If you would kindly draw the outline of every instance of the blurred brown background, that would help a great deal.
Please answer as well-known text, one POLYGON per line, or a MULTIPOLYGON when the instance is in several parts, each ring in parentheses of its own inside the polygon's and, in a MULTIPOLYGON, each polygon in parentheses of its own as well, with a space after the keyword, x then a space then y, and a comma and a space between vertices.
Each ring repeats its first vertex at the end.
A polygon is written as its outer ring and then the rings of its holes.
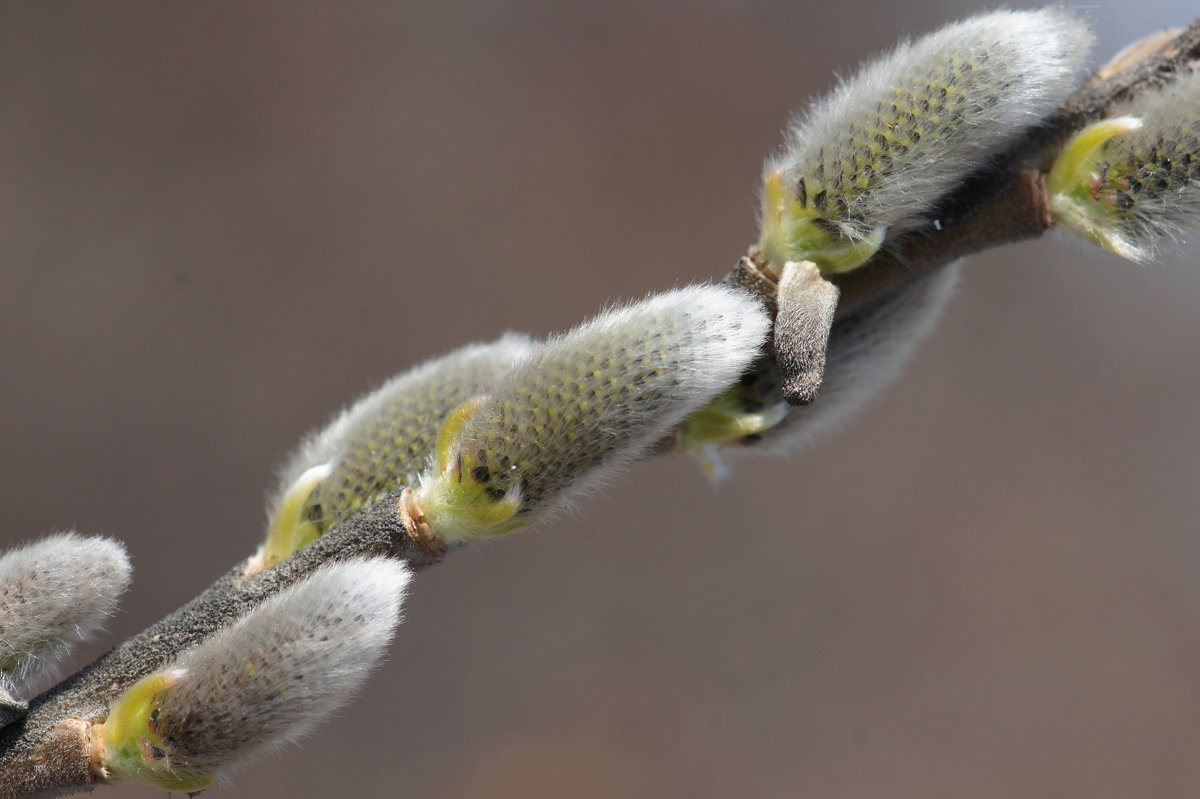
MULTIPOLYGON (((81 663, 190 598, 258 543, 273 469, 300 436, 370 384, 416 361, 512 327, 541 334, 571 325, 610 301, 722 275, 753 237, 757 169, 790 111, 868 54, 986 5, 736 2, 574 4, 534 0, 431 3, 39 2, 0 4, 0 406, 5 544, 68 525, 125 539, 138 571, 110 638, 78 654, 81 663)), ((418 578, 391 659, 353 706, 303 745, 243 769, 215 796, 266 797, 1180 797, 1200 786, 1200 429, 1196 417, 1200 256, 1192 246, 1145 269, 1071 242, 1048 240, 976 258, 943 325, 901 382, 843 433, 791 460, 743 460, 732 479, 714 488, 683 458, 646 464, 574 518, 458 554, 418 578)), ((1188 23, 1190 10, 1158 1, 1094 6, 1102 58, 1151 29, 1188 23)), ((134 786, 106 790, 108 797, 153 796, 160 791, 134 786)))

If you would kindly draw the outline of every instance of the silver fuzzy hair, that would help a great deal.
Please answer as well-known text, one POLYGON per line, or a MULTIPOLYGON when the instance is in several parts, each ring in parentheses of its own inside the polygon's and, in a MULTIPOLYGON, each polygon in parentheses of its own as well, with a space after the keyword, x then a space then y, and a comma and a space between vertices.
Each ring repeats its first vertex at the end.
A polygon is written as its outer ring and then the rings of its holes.
MULTIPOLYGON (((769 320, 760 302, 741 290, 720 286, 694 286, 656 295, 631 306, 614 309, 546 343, 500 383, 463 425, 454 443, 458 461, 471 465, 461 477, 472 480, 493 498, 520 497, 515 527, 530 525, 567 501, 567 492, 586 490, 623 468, 676 427, 682 419, 729 386, 756 357, 768 331, 769 320)), ((452 518, 429 516, 432 533, 448 541, 496 531, 456 528, 452 518)), ((439 482, 457 479, 439 472, 436 464, 421 477, 421 496, 439 491, 439 482)))
POLYGON ((383 558, 353 560, 324 566, 310 578, 265 601, 231 627, 221 631, 181 657, 169 668, 181 677, 158 696, 154 727, 164 740, 171 769, 176 775, 212 775, 261 751, 299 738, 350 701, 380 660, 400 618, 401 605, 410 574, 401 562, 383 558))
POLYGON ((395 376, 344 409, 326 427, 308 436, 281 472, 279 487, 270 505, 276 509, 286 492, 307 469, 329 463, 330 472, 313 491, 308 506, 319 506, 317 523, 325 530, 398 486, 411 485, 426 466, 440 427, 447 415, 462 402, 487 390, 534 350, 537 344, 526 335, 509 332, 493 342, 468 345, 395 376))
POLYGON ((835 324, 831 332, 820 398, 811 405, 792 409, 780 424, 764 433, 763 443, 768 449, 781 454, 791 454, 837 429, 896 379, 919 346, 935 327, 957 284, 961 266, 957 262, 926 276, 835 324))
POLYGON ((123 545, 107 538, 83 536, 73 532, 54 534, 42 540, 5 553, 0 559, 0 687, 16 696, 23 695, 41 679, 52 673, 54 664, 76 643, 98 630, 115 609, 118 599, 130 583, 131 567, 123 545))
POLYGON ((1149 261, 1167 239, 1200 227, 1200 72, 1193 72, 1181 77, 1161 91, 1143 93, 1131 104, 1118 110, 1121 114, 1139 119, 1142 127, 1113 137, 1104 143, 1097 194, 1115 194, 1116 226, 1131 258, 1141 262, 1149 261))
POLYGON ((850 238, 867 239, 878 225, 896 232, 916 224, 937 200, 1009 142, 1017 131, 1037 124, 1069 95, 1093 38, 1087 26, 1077 15, 1057 7, 1034 11, 998 11, 967 19, 897 48, 861 70, 792 124, 783 151, 766 162, 764 176, 782 168, 786 187, 850 238))

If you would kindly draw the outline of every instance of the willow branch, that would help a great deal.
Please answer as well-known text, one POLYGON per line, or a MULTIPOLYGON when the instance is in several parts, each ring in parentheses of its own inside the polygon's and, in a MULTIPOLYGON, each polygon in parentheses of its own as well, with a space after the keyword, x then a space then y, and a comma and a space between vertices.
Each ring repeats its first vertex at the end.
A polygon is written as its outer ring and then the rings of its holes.
MULTIPOLYGON (((132 683, 167 664, 268 597, 309 576, 325 563, 363 556, 385 555, 406 561, 415 570, 439 563, 442 554, 411 534, 400 501, 400 491, 394 493, 278 565, 249 576, 244 563, 230 571, 194 600, 103 656, 72 677, 33 700, 26 714, 0 729, 0 799, 60 795, 89 789, 102 780, 88 756, 90 723, 102 721, 113 701, 132 683)), ((886 249, 860 268, 833 278, 841 292, 837 318, 844 318, 912 281, 960 258, 985 249, 1040 236, 1052 226, 1042 176, 1060 147, 1072 134, 1144 89, 1161 86, 1175 75, 1200 65, 1200 23, 1200 19, 1174 37, 1155 36, 1135 45, 1098 72, 1070 97, 1056 116, 1015 143, 940 203, 928 224, 886 249)), ((773 307, 774 281, 755 270, 753 256, 742 260, 726 281, 753 290, 773 307)), ((4 717, 20 716, 21 707, 6 704, 4 717)))

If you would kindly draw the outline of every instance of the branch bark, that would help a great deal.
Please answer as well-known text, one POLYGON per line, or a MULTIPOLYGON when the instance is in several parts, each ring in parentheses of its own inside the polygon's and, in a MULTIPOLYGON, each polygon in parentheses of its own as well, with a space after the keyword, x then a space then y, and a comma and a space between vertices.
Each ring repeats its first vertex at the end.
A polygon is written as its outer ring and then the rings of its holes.
MULTIPOLYGON (((326 563, 361 556, 386 555, 404 560, 416 571, 442 560, 419 536, 411 535, 398 491, 280 564, 249 576, 244 563, 228 572, 197 598, 32 701, 27 714, 0 729, 0 799, 58 795, 87 790, 104 780, 89 758, 88 726, 103 720, 112 702, 133 682, 158 669, 264 600, 307 576, 326 563)), ((856 270, 832 278, 841 292, 835 323, 921 277, 967 255, 996 246, 1040 236, 1051 227, 1042 177, 1058 149, 1072 134, 1146 88, 1160 87, 1176 74, 1200 66, 1200 18, 1184 31, 1166 40, 1160 33, 1127 50, 1078 89, 1050 122, 1034 130, 981 170, 943 201, 927 226, 905 237, 856 270)), ((774 308, 775 281, 755 268, 753 253, 731 272, 725 281, 749 289, 774 308)))

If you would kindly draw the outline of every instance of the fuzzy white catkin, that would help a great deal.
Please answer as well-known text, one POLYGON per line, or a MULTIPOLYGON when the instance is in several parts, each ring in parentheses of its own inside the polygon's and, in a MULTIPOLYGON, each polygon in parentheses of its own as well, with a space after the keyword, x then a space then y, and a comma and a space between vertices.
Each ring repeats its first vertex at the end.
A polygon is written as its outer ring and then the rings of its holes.
MULTIPOLYGON (((867 239, 880 225, 898 231, 912 225, 946 192, 985 163, 1022 129, 1036 124, 1067 98, 1093 38, 1085 23, 1073 13, 1056 7, 1036 11, 998 11, 967 19, 897 48, 861 70, 792 124, 783 151, 766 162, 764 176, 782 169, 784 186, 830 226, 853 239, 867 239)), ((786 260, 802 259, 802 254, 790 254, 786 260)))
MULTIPOLYGON (((174 775, 213 775, 267 747, 297 739, 349 701, 379 661, 400 619, 401 604, 410 575, 403 563, 379 557, 329 564, 301 583, 262 603, 231 627, 218 633, 181 657, 169 668, 181 678, 158 694, 152 722, 164 754, 162 766, 174 775)), ((121 777, 121 763, 116 763, 113 773, 121 777)))
POLYGON ((427 463, 439 429, 448 414, 462 402, 485 391, 534 350, 536 344, 526 335, 510 333, 493 342, 469 345, 395 376, 342 411, 331 423, 305 440, 281 472, 280 488, 271 507, 278 507, 284 494, 309 468, 328 463, 330 473, 320 481, 308 500, 306 516, 326 530, 389 491, 414 482, 427 463))
POLYGON ((695 286, 659 294, 631 306, 611 310, 544 345, 510 373, 467 418, 441 459, 453 472, 435 464, 422 476, 420 494, 432 533, 446 541, 503 532, 531 524, 578 492, 618 472, 687 416, 737 379, 757 354, 770 325, 761 303, 741 290, 720 286, 695 286), (462 489, 465 484, 477 490, 481 503, 513 502, 515 516, 477 525, 479 504, 464 507, 462 489))
POLYGON ((72 645, 98 629, 114 610, 118 599, 130 583, 131 567, 123 545, 107 538, 84 536, 67 531, 0 555, 0 685, 15 695, 23 694, 48 673, 72 645))

